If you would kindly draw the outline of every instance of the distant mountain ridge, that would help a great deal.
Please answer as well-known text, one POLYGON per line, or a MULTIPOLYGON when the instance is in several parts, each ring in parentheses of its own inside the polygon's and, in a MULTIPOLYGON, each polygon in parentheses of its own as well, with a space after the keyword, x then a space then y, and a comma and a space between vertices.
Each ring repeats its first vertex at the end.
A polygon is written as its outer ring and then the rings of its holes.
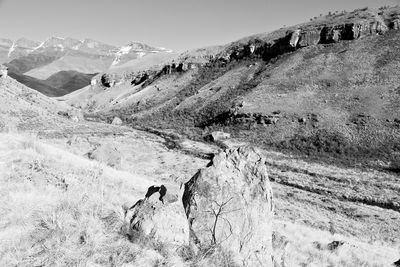
POLYGON ((10 76, 29 87, 37 90, 50 96, 59 96, 87 86, 91 81, 87 79, 98 73, 107 71, 111 67, 118 66, 132 60, 138 59, 150 54, 161 53, 170 53, 173 51, 163 48, 153 47, 144 43, 136 42, 131 42, 124 46, 119 47, 91 39, 86 39, 80 40, 72 38, 57 37, 53 36, 48 38, 42 42, 38 42, 23 38, 14 41, 7 39, 0 39, 0 64, 5 64, 9 69, 10 76), (53 86, 63 84, 62 88, 53 86), (70 88, 65 88, 69 85, 74 85, 70 88))
POLYGON ((114 57, 114 65, 118 64, 124 56, 130 59, 124 61, 126 62, 134 57, 142 57, 144 53, 173 52, 165 48, 154 47, 140 42, 131 42, 120 47, 108 44, 88 38, 83 40, 80 40, 68 37, 58 37, 54 36, 48 38, 42 42, 33 41, 25 38, 21 38, 15 41, 8 39, 0 38, 0 64, 9 62, 19 57, 27 55, 31 53, 39 53, 49 49, 61 51, 70 50, 80 51, 80 52, 114 57))

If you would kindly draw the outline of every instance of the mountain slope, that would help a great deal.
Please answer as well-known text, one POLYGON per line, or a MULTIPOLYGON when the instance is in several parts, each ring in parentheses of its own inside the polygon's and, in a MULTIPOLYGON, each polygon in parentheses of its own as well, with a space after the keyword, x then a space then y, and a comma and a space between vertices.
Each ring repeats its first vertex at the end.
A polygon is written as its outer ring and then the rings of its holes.
POLYGON ((65 111, 71 108, 64 104, 50 98, 32 89, 31 89, 11 78, 7 77, 8 78, 0 78, 0 125, 1 131, 8 130, 28 131, 33 130, 38 131, 42 130, 57 129, 63 125, 70 125, 72 122, 56 114, 60 111, 65 111))
MULTIPOLYGON (((90 84, 92 77, 96 75, 97 74, 85 74, 75 71, 61 71, 59 72, 54 74, 47 79, 46 80, 46 84, 48 84, 55 88, 56 88, 60 91, 63 90, 62 95, 69 93, 84 87, 88 84, 90 84)), ((62 94, 58 94, 57 96, 61 95, 62 94)))
POLYGON ((14 42, 10 40, 6 39, 0 39, 0 64, 5 63, 6 63, 12 60, 20 57, 25 56, 34 51, 36 49, 35 48, 40 44, 36 42, 25 38, 21 38, 14 42))
POLYGON ((64 56, 54 60, 50 63, 40 67, 38 67, 27 72, 24 74, 40 79, 48 79, 52 75, 61 71, 74 71, 84 73, 93 73, 102 72, 106 71, 114 60, 112 56, 100 56, 87 53, 77 52, 79 51, 73 51, 64 56))
POLYGON ((33 52, 25 56, 20 57, 11 61, 4 65, 7 65, 11 71, 16 72, 20 74, 23 74, 31 70, 47 65, 56 60, 64 56, 65 52, 58 49, 51 48, 41 52, 33 52))
POLYGON ((68 93, 63 90, 59 90, 46 83, 46 81, 41 80, 22 74, 20 74, 16 72, 9 71, 9 76, 14 79, 18 81, 20 83, 32 89, 35 88, 35 90, 39 92, 48 96, 54 96, 66 94, 68 93))

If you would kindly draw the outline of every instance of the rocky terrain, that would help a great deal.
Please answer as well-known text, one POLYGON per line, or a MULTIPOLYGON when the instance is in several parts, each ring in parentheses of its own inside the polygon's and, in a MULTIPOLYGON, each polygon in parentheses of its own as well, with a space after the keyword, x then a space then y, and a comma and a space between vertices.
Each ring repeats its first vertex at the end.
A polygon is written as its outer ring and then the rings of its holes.
MULTIPOLYGON (((138 44, 119 49, 109 69, 89 78, 92 84, 59 98, 51 98, 23 85, 11 77, 0 76, 0 180, 4 187, 0 187, 0 266, 349 266, 395 266, 400 259, 399 136, 398 76, 397 71, 400 8, 396 8, 364 9, 317 18, 307 23, 245 38, 224 46, 204 48, 179 54, 163 51, 144 56, 128 55, 130 51, 149 48, 138 44)), ((70 82, 49 77, 55 85, 70 88, 70 82)), ((80 44, 68 39, 70 47, 80 44)), ((49 47, 59 46, 58 39, 49 47)))
MULTIPOLYGON (((21 263, 25 265, 118 265, 147 266, 151 265, 184 266, 262 266, 270 260, 277 266, 388 266, 399 258, 398 243, 399 218, 397 192, 398 180, 396 175, 378 171, 336 167, 327 164, 311 163, 280 153, 245 148, 235 138, 223 141, 232 148, 224 152, 216 145, 191 141, 182 136, 166 132, 142 132, 125 126, 91 122, 76 119, 69 108, 30 89, 9 78, 1 78, 2 102, 14 105, 15 114, 1 112, 8 128, 3 128, 0 141, 1 179, 8 186, 2 188, 0 212, 3 218, 0 228, 1 263, 6 266, 21 263), (265 257, 260 265, 244 249, 258 253, 256 258, 265 257), (251 231, 248 236, 242 234, 241 226, 251 231), (232 244, 238 244, 244 254, 236 253, 237 246, 232 244), (256 247, 264 243, 262 255, 256 247), (30 118, 21 114, 40 114, 30 118), (167 189, 160 194, 161 184, 167 189), (217 154, 210 162, 209 155, 217 154)), ((228 136, 214 135, 215 140, 228 136)))

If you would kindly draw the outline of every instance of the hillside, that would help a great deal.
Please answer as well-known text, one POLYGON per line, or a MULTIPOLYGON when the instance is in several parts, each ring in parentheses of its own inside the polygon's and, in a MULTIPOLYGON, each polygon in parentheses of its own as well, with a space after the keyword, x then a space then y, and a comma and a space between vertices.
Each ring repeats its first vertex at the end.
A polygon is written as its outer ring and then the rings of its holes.
POLYGON ((65 112, 72 109, 69 106, 49 98, 42 94, 32 89, 27 87, 13 79, 9 77, 5 78, 0 78, 0 100, 2 104, 0 106, 0 127, 2 131, 43 131, 65 127, 72 127, 73 122, 58 115, 58 112, 65 112))
MULTIPOLYGON (((85 74, 75 71, 61 71, 52 75, 48 78, 46 79, 46 83, 51 85, 51 86, 55 88, 61 89, 63 90, 62 95, 69 93, 84 87, 88 84, 90 84, 91 80, 96 74, 85 74)), ((58 96, 60 95, 55 95, 58 96)))
POLYGON ((98 86, 84 96, 65 97, 71 105, 97 111, 105 121, 117 116, 137 127, 173 128, 198 140, 213 130, 220 129, 232 133, 235 137, 268 148, 298 153, 304 155, 350 164, 360 161, 376 168, 387 169, 397 161, 400 146, 399 131, 398 81, 397 68, 399 61, 397 43, 399 36, 400 9, 396 7, 377 10, 363 9, 318 18, 310 22, 278 30, 274 32, 247 37, 222 47, 205 50, 203 54, 198 53, 201 49, 179 55, 166 62, 162 60, 152 62, 146 70, 135 67, 111 70, 99 78, 98 86), (114 95, 102 102, 104 95, 114 95))
MULTIPOLYGON (((219 149, 214 146, 178 138, 174 140, 176 148, 172 148, 167 139, 152 134, 134 130, 127 127, 87 122, 73 123, 62 118, 56 121, 51 113, 59 108, 57 102, 12 81, 6 81, 5 85, 0 85, 2 102, 16 107, 16 112, 22 116, 24 108, 31 114, 40 107, 49 111, 40 115, 33 124, 23 118, 24 127, 18 126, 19 135, 9 128, 10 133, 0 133, 0 180, 7 185, 0 196, 1 209, 4 224, 0 224, 0 264, 7 266, 22 262, 27 265, 84 265, 133 264, 139 266, 159 265, 174 266, 219 266, 229 263, 230 257, 218 250, 193 252, 188 247, 182 252, 165 243, 138 236, 132 240, 127 238, 123 231, 124 220, 123 205, 131 205, 143 196, 149 186, 162 183, 168 186, 170 195, 178 195, 179 185, 189 179, 198 169, 207 165, 208 161, 195 156, 202 150, 215 152, 219 149), (122 156, 119 166, 111 167, 102 162, 87 159, 87 152, 101 144, 112 144, 122 156), (21 101, 7 89, 19 90, 21 101), (36 100, 26 108, 24 98, 36 100)), ((283 266, 315 265, 320 266, 388 266, 398 259, 399 229, 398 197, 396 193, 397 177, 383 172, 361 172, 357 169, 346 169, 320 164, 311 164, 280 153, 264 151, 275 199, 274 248, 273 255, 276 263, 284 262, 283 266)), ((13 120, 13 115, 1 112, 9 120, 13 120)))

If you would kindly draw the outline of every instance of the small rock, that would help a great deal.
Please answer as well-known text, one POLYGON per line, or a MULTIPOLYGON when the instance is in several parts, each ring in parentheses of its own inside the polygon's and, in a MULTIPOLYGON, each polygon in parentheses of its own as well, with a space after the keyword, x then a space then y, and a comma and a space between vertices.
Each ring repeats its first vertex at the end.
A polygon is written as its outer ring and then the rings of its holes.
POLYGON ((65 117, 75 122, 84 121, 84 118, 83 113, 79 110, 74 108, 66 111, 59 111, 57 114, 61 116, 65 117))
POLYGON ((115 117, 112 122, 112 125, 122 125, 123 123, 121 119, 117 117, 115 117))
POLYGON ((400 258, 399 260, 393 263, 393 266, 398 267, 400 267, 400 258))
POLYGON ((303 117, 304 118, 299 118, 298 121, 300 123, 306 123, 307 119, 303 117))
POLYGON ((330 251, 332 251, 336 250, 343 245, 344 245, 345 242, 341 241, 334 241, 332 242, 327 245, 327 249, 330 251))
POLYGON ((216 141, 220 141, 225 140, 231 138, 231 135, 228 133, 223 132, 219 131, 215 131, 213 132, 212 132, 210 136, 211 141, 215 142, 216 141))
POLYGON ((273 116, 265 118, 264 119, 265 124, 276 124, 279 120, 280 119, 276 116, 273 116))

